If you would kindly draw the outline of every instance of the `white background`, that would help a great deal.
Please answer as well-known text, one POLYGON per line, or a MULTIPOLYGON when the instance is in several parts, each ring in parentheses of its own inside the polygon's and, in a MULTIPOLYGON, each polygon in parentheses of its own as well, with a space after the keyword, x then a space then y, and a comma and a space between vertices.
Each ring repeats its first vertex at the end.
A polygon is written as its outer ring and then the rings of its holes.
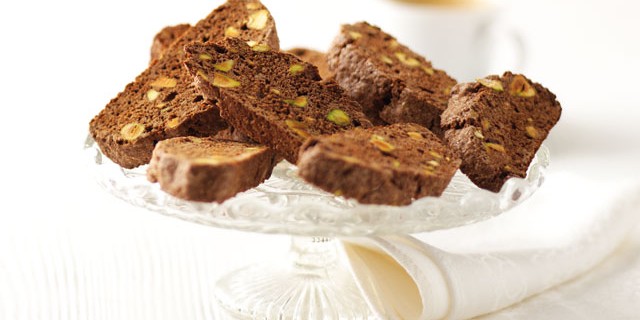
MULTIPOLYGON (((105 193, 91 180, 88 161, 81 152, 90 119, 147 65, 152 36, 165 25, 195 21, 210 13, 221 1, 134 1, 82 2, 70 1, 5 1, 0 4, 0 98, 1 176, 0 186, 0 319, 100 318, 109 319, 188 319, 212 317, 210 290, 214 280, 224 272, 248 262, 282 255, 288 240, 283 236, 253 234, 198 226, 130 206, 105 193)), ((552 152, 552 172, 572 172, 608 188, 616 188, 622 181, 640 180, 637 163, 640 158, 640 98, 637 87, 640 70, 640 3, 632 1, 541 0, 509 2, 506 18, 525 37, 529 58, 522 72, 555 91, 564 108, 560 124, 553 130, 548 142, 552 152)), ((278 24, 282 48, 302 45, 325 50, 341 24, 369 17, 376 12, 375 1, 265 1, 278 24)), ((616 281, 631 281, 640 290, 638 250, 629 249, 620 259, 624 266, 591 280, 605 285, 620 274, 628 277, 616 281)), ((562 195, 545 198, 548 211, 562 203, 562 195)), ((639 305, 640 294, 622 302, 639 305)))

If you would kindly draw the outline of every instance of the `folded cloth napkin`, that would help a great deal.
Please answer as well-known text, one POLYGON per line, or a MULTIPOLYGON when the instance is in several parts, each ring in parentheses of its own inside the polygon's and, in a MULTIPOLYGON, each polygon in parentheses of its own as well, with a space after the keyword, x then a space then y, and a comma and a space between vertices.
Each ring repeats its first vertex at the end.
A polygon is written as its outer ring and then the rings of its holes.
POLYGON ((621 188, 606 188, 582 181, 574 176, 558 175, 548 179, 548 183, 531 199, 517 208, 494 219, 474 225, 415 236, 392 236, 343 239, 341 250, 362 293, 375 314, 382 319, 465 319, 492 312, 504 308, 582 274, 603 260, 615 250, 640 219, 640 188, 633 187, 620 194, 621 188))

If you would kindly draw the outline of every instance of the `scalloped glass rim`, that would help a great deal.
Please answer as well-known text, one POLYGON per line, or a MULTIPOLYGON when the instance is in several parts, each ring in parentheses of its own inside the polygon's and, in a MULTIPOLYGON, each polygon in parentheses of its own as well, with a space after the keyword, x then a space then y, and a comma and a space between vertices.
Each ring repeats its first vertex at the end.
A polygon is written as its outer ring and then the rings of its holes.
POLYGON ((347 199, 322 191, 301 180, 296 173, 297 168, 285 161, 278 164, 273 172, 272 177, 257 187, 241 193, 221 204, 195 202, 178 199, 160 190, 159 185, 146 180, 146 165, 130 170, 122 168, 105 157, 92 138, 88 135, 84 148, 94 167, 93 171, 99 184, 115 196, 131 204, 167 215, 206 225, 247 231, 308 236, 359 236, 387 234, 408 234, 449 228, 481 221, 497 215, 523 202, 540 187, 544 180, 544 171, 549 163, 549 150, 542 144, 529 168, 526 179, 514 178, 508 180, 498 194, 476 187, 465 175, 458 171, 441 197, 420 198, 409 205, 402 207, 360 204, 352 199, 347 199))

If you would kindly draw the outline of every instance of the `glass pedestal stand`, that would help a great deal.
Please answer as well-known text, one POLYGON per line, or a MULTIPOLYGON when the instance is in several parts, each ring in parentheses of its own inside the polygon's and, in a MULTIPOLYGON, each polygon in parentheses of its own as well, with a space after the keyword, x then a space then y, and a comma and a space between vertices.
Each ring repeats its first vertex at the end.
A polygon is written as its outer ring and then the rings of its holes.
POLYGON ((225 276, 217 282, 215 295, 220 305, 231 315, 243 319, 364 319, 369 318, 369 309, 362 297, 351 275, 339 262, 336 250, 336 240, 320 237, 300 237, 294 236, 291 241, 290 260, 274 264, 256 264, 233 272, 225 276))
POLYGON ((146 166, 130 170, 123 169, 106 158, 92 139, 87 137, 85 149, 97 181, 109 192, 128 203, 167 215, 209 226, 255 232, 287 234, 292 236, 289 260, 273 265, 255 265, 232 272, 218 281, 216 291, 217 302, 235 317, 257 319, 367 319, 369 310, 346 267, 338 260, 336 238, 392 234, 410 234, 454 227, 477 222, 493 217, 521 203, 537 190, 544 180, 544 170, 549 164, 548 149, 542 146, 530 166, 526 179, 513 178, 506 182, 500 192, 494 193, 477 188, 458 171, 441 197, 426 197, 402 207, 363 205, 354 200, 348 200, 320 190, 302 181, 297 175, 297 168, 285 161, 277 165, 271 177, 260 186, 239 194, 221 204, 184 201, 168 195, 146 179, 146 166))

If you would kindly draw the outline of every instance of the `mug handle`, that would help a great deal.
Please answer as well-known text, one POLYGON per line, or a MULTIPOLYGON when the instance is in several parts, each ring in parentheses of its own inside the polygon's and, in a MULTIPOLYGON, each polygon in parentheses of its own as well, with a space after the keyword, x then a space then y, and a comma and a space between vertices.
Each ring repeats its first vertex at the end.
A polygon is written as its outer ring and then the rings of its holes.
POLYGON ((490 41, 496 44, 490 64, 488 69, 492 71, 501 70, 501 71, 510 70, 516 72, 521 72, 526 67, 527 59, 527 45, 521 33, 511 25, 507 25, 501 18, 497 20, 488 22, 485 26, 478 29, 477 36, 475 37, 476 41, 490 41), (509 65, 499 64, 505 59, 510 60, 509 65))
POLYGON ((522 35, 517 29, 511 28, 509 32, 509 37, 514 53, 515 57, 514 66, 514 70, 521 71, 526 67, 527 55, 526 44, 522 35))

